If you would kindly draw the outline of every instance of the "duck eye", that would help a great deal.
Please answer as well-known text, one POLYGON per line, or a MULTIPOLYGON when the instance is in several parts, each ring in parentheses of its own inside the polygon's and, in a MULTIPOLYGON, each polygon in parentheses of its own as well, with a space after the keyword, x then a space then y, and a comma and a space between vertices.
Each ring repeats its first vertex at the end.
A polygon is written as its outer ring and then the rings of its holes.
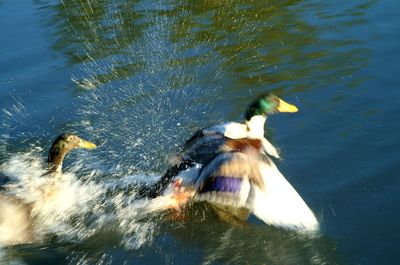
POLYGON ((67 139, 67 141, 71 141, 73 138, 73 136, 69 136, 67 139))

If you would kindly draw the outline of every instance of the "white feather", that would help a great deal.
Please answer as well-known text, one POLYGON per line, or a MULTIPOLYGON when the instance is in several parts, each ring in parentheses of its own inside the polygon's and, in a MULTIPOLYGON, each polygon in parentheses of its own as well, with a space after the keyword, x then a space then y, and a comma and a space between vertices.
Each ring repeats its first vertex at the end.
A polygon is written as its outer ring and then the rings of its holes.
POLYGON ((272 143, 267 140, 264 136, 264 129, 265 117, 264 117, 258 115, 253 117, 252 119, 245 124, 236 122, 229 122, 222 124, 203 129, 202 131, 204 135, 222 134, 226 137, 232 139, 241 139, 246 138, 261 139, 263 147, 265 153, 274 157, 280 159, 279 153, 272 143))
POLYGON ((227 137, 231 139, 239 139, 246 138, 248 135, 247 125, 241 123, 233 122, 228 122, 223 124, 222 124, 203 129, 203 133, 206 135, 217 134, 222 134, 227 137))
POLYGON ((278 159, 280 159, 280 157, 277 150, 267 139, 263 137, 262 140, 261 138, 263 148, 265 153, 270 155, 278 159))
POLYGON ((280 172, 271 160, 269 160, 270 165, 264 163, 260 165, 260 170, 262 174, 265 186, 264 190, 260 190, 260 188, 253 184, 250 193, 248 201, 248 207, 255 215, 266 223, 269 224, 299 231, 317 231, 319 227, 318 222, 313 213, 301 197, 280 172))
POLYGON ((264 137, 264 127, 266 119, 266 117, 261 115, 258 115, 251 117, 252 118, 248 121, 246 121, 246 125, 248 129, 248 138, 260 139, 264 137))

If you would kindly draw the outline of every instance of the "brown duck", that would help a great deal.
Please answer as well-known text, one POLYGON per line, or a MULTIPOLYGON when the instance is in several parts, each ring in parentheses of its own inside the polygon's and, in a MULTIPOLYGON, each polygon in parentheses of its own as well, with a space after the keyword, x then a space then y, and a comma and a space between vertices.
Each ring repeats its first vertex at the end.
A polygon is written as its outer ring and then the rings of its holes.
MULTIPOLYGON (((0 192, 0 244, 12 245, 33 242, 34 238, 34 216, 32 216, 32 208, 34 207, 34 203, 27 203, 15 196, 7 194, 7 189, 0 192)), ((91 149, 96 148, 96 145, 90 142, 84 140, 75 135, 67 133, 64 133, 57 137, 49 150, 47 164, 47 173, 43 176, 49 178, 50 182, 47 186, 42 189, 44 201, 50 199, 52 194, 58 190, 52 188, 53 182, 56 177, 62 174, 62 163, 67 153, 76 148, 80 148, 91 149)))

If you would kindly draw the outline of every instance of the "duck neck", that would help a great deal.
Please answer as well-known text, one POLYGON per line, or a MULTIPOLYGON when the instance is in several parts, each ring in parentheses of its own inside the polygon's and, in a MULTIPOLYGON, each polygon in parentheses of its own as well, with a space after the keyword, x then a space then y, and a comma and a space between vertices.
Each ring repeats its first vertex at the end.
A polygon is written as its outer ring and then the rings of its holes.
POLYGON ((262 115, 255 115, 245 122, 248 128, 248 137, 251 138, 255 138, 259 139, 264 137, 264 127, 266 120, 266 116, 262 115))
POLYGON ((48 156, 47 165, 47 174, 61 174, 62 172, 62 163, 66 154, 58 152, 52 152, 51 149, 48 156))

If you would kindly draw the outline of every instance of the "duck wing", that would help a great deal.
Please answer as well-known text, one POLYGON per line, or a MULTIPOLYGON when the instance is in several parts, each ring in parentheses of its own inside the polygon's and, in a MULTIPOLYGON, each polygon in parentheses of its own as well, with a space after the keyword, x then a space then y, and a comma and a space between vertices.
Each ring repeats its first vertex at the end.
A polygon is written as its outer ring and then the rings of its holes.
POLYGON ((286 228, 292 230, 303 231, 307 232, 312 231, 316 231, 320 228, 318 222, 313 212, 294 188, 286 179, 278 169, 272 160, 271 161, 268 157, 267 162, 259 163, 258 168, 261 174, 264 184, 264 189, 254 185, 248 200, 248 205, 252 210, 255 215, 266 223, 276 226, 286 228))
POLYGON ((197 192, 194 198, 200 201, 207 201, 218 206, 221 210, 221 205, 240 209, 242 208, 247 209, 257 217, 268 224, 293 230, 302 231, 314 231, 318 229, 318 222, 312 212, 301 197, 280 172, 276 167, 272 160, 259 156, 254 150, 251 152, 232 152, 222 153, 210 162, 202 171, 196 183, 197 192))
POLYGON ((177 178, 183 179, 185 185, 192 186, 197 179, 204 164, 208 163, 218 155, 222 146, 224 146, 226 138, 222 135, 208 135, 198 136, 196 133, 192 138, 187 141, 184 149, 179 155, 177 163, 169 167, 163 176, 151 187, 144 187, 138 191, 139 197, 149 197, 154 198, 163 194, 171 182, 177 178))

